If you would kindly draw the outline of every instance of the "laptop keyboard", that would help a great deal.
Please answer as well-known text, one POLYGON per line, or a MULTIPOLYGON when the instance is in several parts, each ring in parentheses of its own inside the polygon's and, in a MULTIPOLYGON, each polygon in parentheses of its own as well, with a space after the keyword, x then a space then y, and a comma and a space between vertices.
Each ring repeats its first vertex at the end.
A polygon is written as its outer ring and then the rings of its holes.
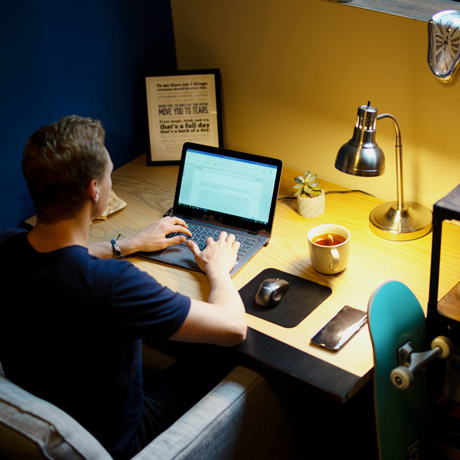
MULTIPOLYGON (((202 251, 206 246, 207 238, 212 237, 216 242, 221 232, 221 230, 203 226, 195 224, 188 224, 188 227, 192 234, 192 239, 199 247, 202 251)), ((239 234, 235 234, 236 240, 240 243, 240 247, 238 252, 237 259, 238 260, 245 256, 254 246, 259 240, 253 237, 239 234)), ((181 235, 181 233, 173 233, 166 236, 171 238, 172 236, 181 235)), ((186 234, 186 238, 189 238, 186 234)))

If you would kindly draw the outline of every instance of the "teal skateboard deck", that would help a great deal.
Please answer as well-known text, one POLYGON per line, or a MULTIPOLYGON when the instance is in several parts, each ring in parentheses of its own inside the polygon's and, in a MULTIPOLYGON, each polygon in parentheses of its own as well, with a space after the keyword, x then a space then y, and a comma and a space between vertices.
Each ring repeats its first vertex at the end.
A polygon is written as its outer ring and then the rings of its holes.
POLYGON ((370 297, 368 308, 368 324, 374 353, 374 398, 378 445, 381 460, 418 459, 428 458, 429 444, 429 410, 426 371, 414 373, 413 380, 407 389, 399 390, 392 381, 391 372, 400 365, 400 349, 410 342, 414 352, 422 352, 426 348, 425 337, 426 320, 422 307, 409 288, 397 281, 389 281, 379 286, 370 297))

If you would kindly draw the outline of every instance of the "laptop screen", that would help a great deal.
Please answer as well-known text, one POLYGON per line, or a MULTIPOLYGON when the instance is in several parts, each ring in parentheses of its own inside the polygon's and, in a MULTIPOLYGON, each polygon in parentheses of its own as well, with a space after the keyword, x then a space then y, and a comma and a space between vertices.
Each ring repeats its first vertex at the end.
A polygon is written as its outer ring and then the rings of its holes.
POLYGON ((216 148, 211 148, 194 144, 185 144, 182 157, 175 206, 180 208, 181 212, 196 217, 219 221, 228 225, 254 229, 271 227, 278 191, 281 168, 281 162, 274 159, 216 148))

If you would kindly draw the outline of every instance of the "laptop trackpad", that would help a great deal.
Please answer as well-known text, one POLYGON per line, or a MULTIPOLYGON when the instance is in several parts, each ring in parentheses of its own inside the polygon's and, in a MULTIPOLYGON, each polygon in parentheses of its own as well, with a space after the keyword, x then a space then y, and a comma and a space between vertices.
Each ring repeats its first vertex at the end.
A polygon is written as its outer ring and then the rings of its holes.
POLYGON ((193 254, 187 246, 181 244, 179 245, 172 246, 164 250, 160 256, 159 255, 159 260, 163 260, 173 264, 179 266, 196 270, 198 267, 193 254))

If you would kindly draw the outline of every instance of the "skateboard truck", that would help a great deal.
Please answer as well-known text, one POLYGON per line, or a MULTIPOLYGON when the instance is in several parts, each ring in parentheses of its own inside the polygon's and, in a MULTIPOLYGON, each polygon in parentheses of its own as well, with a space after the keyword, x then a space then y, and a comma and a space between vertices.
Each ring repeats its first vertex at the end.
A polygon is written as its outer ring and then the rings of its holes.
POLYGON ((410 341, 406 343, 398 349, 398 358, 399 366, 392 370, 390 378, 395 387, 401 390, 406 390, 411 386, 414 380, 414 374, 423 369, 433 360, 438 357, 445 360, 449 355, 452 347, 452 343, 447 337, 439 336, 432 341, 431 346, 431 350, 423 352, 414 352, 412 344, 410 341))

